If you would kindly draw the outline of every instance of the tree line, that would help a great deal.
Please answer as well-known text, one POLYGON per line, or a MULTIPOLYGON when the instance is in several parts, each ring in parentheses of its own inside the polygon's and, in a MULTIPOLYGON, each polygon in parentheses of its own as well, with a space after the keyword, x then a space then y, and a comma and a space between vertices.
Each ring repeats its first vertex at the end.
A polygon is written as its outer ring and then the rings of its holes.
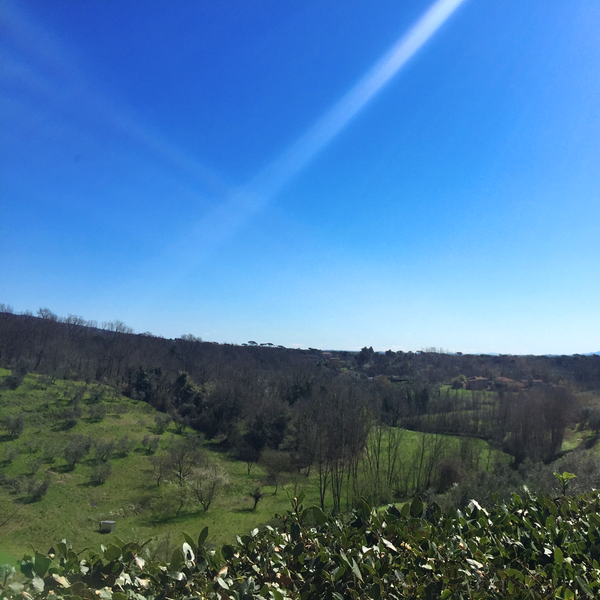
MULTIPOLYGON (((433 486, 442 489, 452 483, 460 469, 477 463, 476 452, 465 443, 460 448, 447 442, 447 434, 486 439, 513 456, 516 465, 527 459, 550 460, 559 453, 566 425, 573 419, 577 404, 570 385, 585 389, 600 387, 600 356, 545 357, 483 356, 451 354, 436 351, 379 353, 365 347, 359 352, 336 352, 346 366, 331 365, 321 351, 292 349, 253 343, 244 346, 211 343, 189 334, 171 340, 147 334, 136 334, 121 321, 99 324, 71 315, 62 319, 46 308, 35 314, 15 314, 3 304, 0 308, 0 364, 12 370, 4 385, 17 386, 27 371, 50 377, 101 383, 119 393, 149 403, 182 429, 189 427, 245 461, 249 470, 260 460, 269 467, 271 479, 275 484, 283 471, 290 478, 317 473, 322 507, 328 497, 337 511, 342 509, 343 500, 364 495, 366 490, 379 502, 433 486), (443 387, 459 375, 543 380, 545 385, 535 388, 524 387, 517 391, 473 391, 443 387), (408 457, 402 450, 399 427, 426 433, 408 457)), ((94 409, 101 418, 102 403, 94 409)), ((64 418, 77 418, 75 402, 72 415, 64 418)))

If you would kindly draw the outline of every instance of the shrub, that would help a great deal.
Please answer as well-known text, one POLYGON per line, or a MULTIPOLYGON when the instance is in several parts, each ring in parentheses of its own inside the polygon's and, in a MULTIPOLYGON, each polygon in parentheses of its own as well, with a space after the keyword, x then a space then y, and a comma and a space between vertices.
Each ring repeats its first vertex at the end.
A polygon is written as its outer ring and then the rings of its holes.
POLYGON ((37 458, 31 460, 27 463, 27 467, 31 476, 33 476, 38 472, 41 467, 43 462, 41 457, 37 457, 37 458))
POLYGON ((91 388, 88 401, 87 401, 89 405, 100 404, 103 399, 105 395, 106 391, 104 387, 98 385, 91 388))
POLYGON ((155 416, 155 421, 157 432, 160 434, 164 433, 164 432, 172 421, 172 417, 167 414, 160 413, 155 416))
POLYGON ((85 458, 91 448, 92 440, 81 435, 80 435, 73 438, 69 444, 65 449, 63 453, 69 470, 73 470, 76 464, 85 458))
POLYGON ((127 404, 125 403, 120 403, 116 405, 115 404, 113 411, 115 415, 121 415, 127 413, 129 409, 127 404))
POLYGON ((113 453, 115 446, 114 440, 107 441, 99 440, 94 441, 94 451, 96 460, 104 462, 109 460, 113 453))
POLYGON ((110 462, 99 462, 94 468, 92 472, 90 477, 90 481, 92 484, 97 486, 105 483, 111 475, 112 469, 110 462))
POLYGON ((43 446, 42 453, 42 460, 46 463, 53 464, 57 457, 61 456, 62 449, 58 441, 53 440, 47 443, 43 446))
POLYGON ((101 422, 105 418, 106 414, 106 405, 101 402, 96 404, 92 404, 89 408, 89 417, 91 421, 96 422, 101 422))
POLYGON ((17 494, 21 493, 23 486, 23 478, 12 478, 7 476, 3 474, 0 474, 0 485, 8 488, 9 492, 13 494, 17 494))
POLYGON ((189 419, 180 415, 181 414, 176 414, 173 419, 173 423, 175 424, 175 430, 177 434, 182 434, 185 430, 185 429, 189 424, 189 419))
POLYGON ((126 436, 118 440, 115 446, 115 451, 117 455, 121 457, 125 457, 133 450, 135 443, 132 439, 126 436))
POLYGON ((4 377, 4 385, 7 389, 12 390, 16 390, 21 384, 24 378, 25 377, 12 374, 4 377))
POLYGON ((148 454, 153 454, 158 449, 160 441, 160 437, 156 436, 145 435, 142 441, 142 446, 148 454))
POLYGON ((461 374, 451 380, 451 387, 454 389, 460 389, 466 387, 466 385, 467 379, 465 375, 461 374))
POLYGON ((49 473, 46 473, 45 479, 41 482, 33 478, 29 481, 28 488, 28 494, 30 502, 37 502, 41 500, 46 494, 51 484, 51 478, 49 473))
POLYGON ((10 464, 19 456, 20 450, 19 446, 14 445, 10 444, 5 447, 4 456, 6 463, 10 464))
MULTIPOLYGON (((59 542, 48 558, 38 553, 24 557, 20 564, 25 583, 6 585, 15 570, 4 569, 2 597, 44 599, 56 590, 62 598, 87 597, 157 598, 278 598, 348 598, 469 598, 501 600, 507 598, 597 598, 600 582, 597 565, 597 527, 600 498, 599 493, 569 499, 533 496, 525 490, 501 504, 494 502, 487 510, 474 500, 461 511, 442 511, 437 504, 425 506, 419 497, 399 509, 394 506, 374 511, 363 501, 350 516, 327 517, 319 507, 303 507, 303 495, 292 500, 292 509, 282 518, 283 528, 268 526, 238 537, 238 542, 212 551, 207 547, 208 527, 195 539, 184 533, 185 542, 180 547, 146 547, 147 562, 141 559, 145 548, 137 543, 117 540, 97 552, 75 553, 67 541, 59 542), (166 562, 157 562, 160 553, 166 562)), ((175 504, 166 504, 167 514, 171 514, 175 504)))
POLYGON ((75 406, 72 408, 70 408, 62 412, 61 416, 62 422, 62 429, 66 430, 71 429, 77 424, 78 420, 81 416, 81 410, 79 406, 75 406))
POLYGON ((25 424, 25 418, 23 413, 20 413, 16 415, 7 415, 4 420, 4 425, 8 432, 10 436, 14 438, 18 438, 23 432, 25 424))

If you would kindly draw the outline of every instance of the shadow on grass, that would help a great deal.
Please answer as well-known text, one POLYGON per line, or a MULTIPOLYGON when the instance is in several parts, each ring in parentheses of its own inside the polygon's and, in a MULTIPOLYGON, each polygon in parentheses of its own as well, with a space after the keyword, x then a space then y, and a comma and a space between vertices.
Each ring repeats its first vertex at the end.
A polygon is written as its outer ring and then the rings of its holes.
POLYGON ((220 441, 210 441, 205 444, 206 449, 213 452, 220 454, 226 454, 230 452, 232 448, 230 443, 229 445, 227 438, 220 441))
POLYGON ((151 450, 146 448, 140 447, 136 447, 132 452, 142 456, 143 457, 151 457, 156 455, 158 451, 159 450, 151 450))
POLYGON ((95 488, 100 487, 106 483, 106 481, 100 482, 95 482, 90 480, 90 481, 83 482, 78 484, 77 483, 78 487, 85 488, 95 488))
POLYGON ((597 443, 600 437, 600 432, 595 432, 595 434, 582 440, 579 445, 580 448, 586 449, 590 449, 594 447, 597 443))
POLYGON ((68 420, 62 421, 58 423, 51 428, 54 432, 68 431, 72 429, 77 425, 77 421, 69 419, 68 420))
POLYGON ((201 511, 199 512, 183 512, 176 516, 174 514, 168 515, 148 514, 142 521, 145 526, 150 527, 161 525, 176 525, 181 526, 189 524, 197 528, 198 524, 198 518, 205 514, 201 511))
POLYGON ((153 499, 156 495, 160 494, 164 488, 161 486, 157 486, 155 481, 149 480, 151 481, 143 481, 138 484, 137 489, 141 492, 145 492, 150 494, 153 499))
POLYGON ((56 466, 53 469, 51 469, 57 473, 63 474, 67 473, 71 473, 75 471, 75 466, 66 465, 56 466))

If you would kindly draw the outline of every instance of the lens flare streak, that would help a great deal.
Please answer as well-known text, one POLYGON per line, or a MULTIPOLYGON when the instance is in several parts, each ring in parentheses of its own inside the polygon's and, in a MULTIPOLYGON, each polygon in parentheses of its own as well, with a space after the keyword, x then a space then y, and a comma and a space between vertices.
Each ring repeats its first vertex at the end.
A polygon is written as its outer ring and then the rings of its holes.
POLYGON ((194 227, 194 234, 202 240, 201 247, 206 251, 210 251, 212 246, 228 239, 254 215, 267 206, 279 192, 327 146, 348 124, 385 86, 435 33, 465 0, 438 0, 406 34, 402 36, 386 54, 326 113, 301 137, 286 151, 246 185, 237 190, 229 199, 212 210, 194 227))

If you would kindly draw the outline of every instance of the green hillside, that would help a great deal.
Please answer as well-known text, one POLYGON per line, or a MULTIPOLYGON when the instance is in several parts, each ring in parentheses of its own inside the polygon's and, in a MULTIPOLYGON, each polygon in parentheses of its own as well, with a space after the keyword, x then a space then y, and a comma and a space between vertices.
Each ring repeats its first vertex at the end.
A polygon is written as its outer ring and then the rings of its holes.
MULTIPOLYGON (((230 539, 239 531, 247 530, 270 519, 286 498, 283 492, 274 497, 269 489, 255 511, 250 511, 253 502, 246 493, 260 484, 265 472, 258 466, 248 475, 246 465, 206 448, 213 459, 224 463, 231 480, 226 492, 206 514, 192 506, 177 518, 154 514, 151 501, 164 492, 152 478, 149 457, 163 454, 174 439, 186 437, 190 430, 176 431, 172 425, 159 435, 155 422, 157 412, 145 403, 112 394, 109 388, 97 385, 89 387, 77 382, 51 381, 43 376, 28 375, 16 391, 1 391, 0 419, 4 422, 8 415, 25 414, 24 432, 17 438, 6 434, 0 437, 0 456, 2 460, 2 485, 0 489, 0 502, 2 518, 2 549, 4 559, 21 555, 30 544, 43 548, 66 536, 76 540, 83 547, 104 541, 113 534, 101 536, 98 532, 99 520, 117 520, 118 535, 129 539, 166 538, 172 534, 177 535, 182 527, 198 527, 202 523, 210 524, 213 535, 210 539, 220 543, 230 539), (116 441, 110 462, 111 472, 105 483, 96 485, 90 480, 98 462, 93 447, 73 470, 68 469, 63 452, 70 442, 82 437, 91 438, 97 443, 116 441), (51 481, 48 491, 39 501, 31 501, 28 490, 35 485, 41 485, 48 475, 51 481), (159 437, 159 447, 151 454, 143 446, 144 436, 159 437), (100 403, 107 411, 101 421, 89 415, 100 403), (73 398, 79 397, 79 417, 73 417, 73 398), (124 453, 118 454, 118 448, 125 438, 124 453)), ((310 480, 301 483, 309 493, 311 484, 310 480)))
MULTIPOLYGON (((163 481, 158 487, 151 460, 167 456, 170 448, 194 435, 190 429, 171 422, 160 432, 160 420, 166 417, 146 403, 117 394, 109 386, 53 379, 49 376, 28 374, 15 390, 3 389, 0 393, 0 422, 5 424, 0 440, 1 479, 0 500, 3 561, 11 562, 24 553, 31 544, 43 550, 64 537, 74 540, 80 548, 106 543, 117 534, 122 539, 141 541, 156 538, 155 544, 165 551, 181 541, 180 530, 197 530, 207 525, 210 531, 208 543, 219 544, 234 541, 235 535, 272 521, 274 513, 283 513, 288 505, 288 495, 280 486, 278 492, 262 464, 251 465, 233 458, 216 443, 193 438, 201 447, 200 460, 220 467, 226 482, 206 513, 197 501, 189 498, 176 517, 181 490, 176 484, 163 481), (78 443, 90 446, 88 452, 70 469, 65 456, 65 448, 78 443), (99 534, 98 527, 100 520, 115 520, 118 528, 114 534, 99 534), (110 465, 110 474, 104 483, 92 480, 99 465, 110 465), (9 432, 5 425, 22 418, 22 431, 9 432), (247 494, 258 487, 263 495, 255 508, 253 499, 247 494), (114 442, 110 459, 104 460, 99 454, 114 442), (50 487, 38 498, 34 497, 46 482, 50 487)), ((396 449, 403 463, 420 452, 428 459, 434 439, 452 454, 459 452, 460 438, 397 430, 401 445, 396 449)), ((318 505, 320 501, 317 469, 309 473, 285 473, 280 477, 291 494, 304 492, 308 502, 318 505)), ((370 438, 355 492, 367 496, 374 486, 367 460, 377 441, 370 438)), ((483 467, 495 460, 496 453, 482 440, 473 440, 477 462, 483 467)), ((385 432, 380 444, 383 454, 389 450, 389 432, 385 432)), ((349 489, 343 489, 343 506, 350 507, 349 489)), ((327 494, 324 507, 329 510, 333 504, 327 494)), ((0 377, 6 380, 11 371, 1 370, 0 377)), ((406 478, 414 477, 406 465, 406 478)))

